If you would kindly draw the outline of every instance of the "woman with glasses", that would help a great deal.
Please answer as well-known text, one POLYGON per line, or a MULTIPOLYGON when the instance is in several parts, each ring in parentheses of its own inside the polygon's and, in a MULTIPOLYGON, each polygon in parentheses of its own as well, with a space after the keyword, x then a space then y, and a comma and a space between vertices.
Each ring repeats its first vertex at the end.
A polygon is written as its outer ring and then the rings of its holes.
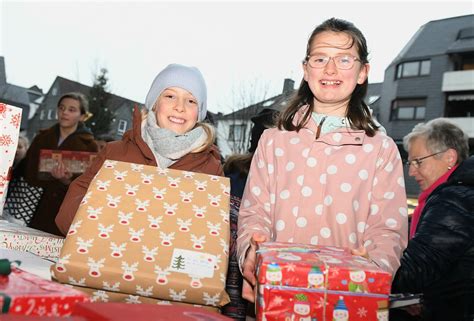
POLYGON ((468 158, 468 136, 457 126, 446 119, 439 118, 415 126, 411 133, 404 137, 404 146, 408 153, 409 175, 414 177, 422 190, 419 199, 419 206, 414 210, 410 233, 410 241, 401 259, 401 265, 394 279, 392 292, 424 293, 424 303, 419 320, 474 320, 474 157, 468 158))
POLYGON ((407 210, 402 163, 396 144, 379 129, 363 99, 367 91, 369 66, 367 45, 364 35, 351 23, 343 20, 332 18, 319 25, 310 36, 302 64, 304 75, 300 86, 294 98, 280 117, 278 128, 268 129, 262 135, 253 159, 239 214, 238 255, 244 278, 243 296, 250 301, 254 301, 256 252, 259 241, 276 241, 347 247, 352 249, 354 254, 366 256, 386 271, 394 273, 399 265, 399 259, 407 241, 407 210))

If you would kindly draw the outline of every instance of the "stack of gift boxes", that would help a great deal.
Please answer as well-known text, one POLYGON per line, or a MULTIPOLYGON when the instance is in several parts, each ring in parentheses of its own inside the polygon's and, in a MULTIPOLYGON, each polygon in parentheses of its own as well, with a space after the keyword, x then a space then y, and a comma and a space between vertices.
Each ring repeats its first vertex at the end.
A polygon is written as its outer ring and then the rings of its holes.
POLYGON ((388 296, 390 291, 391 275, 378 268, 375 264, 364 258, 351 255, 350 250, 333 247, 286 243, 264 243, 259 247, 257 262, 258 293, 256 302, 257 312, 257 319, 261 321, 283 320, 354 321, 379 321, 388 320, 388 296))

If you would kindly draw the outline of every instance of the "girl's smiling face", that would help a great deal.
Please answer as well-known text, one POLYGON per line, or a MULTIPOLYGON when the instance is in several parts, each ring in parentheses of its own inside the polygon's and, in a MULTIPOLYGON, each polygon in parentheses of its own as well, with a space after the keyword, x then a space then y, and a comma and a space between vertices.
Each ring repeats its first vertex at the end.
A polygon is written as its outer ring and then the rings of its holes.
POLYGON ((332 114, 338 116, 345 116, 347 108, 349 102, 353 91, 357 84, 362 84, 366 81, 370 66, 360 61, 357 46, 353 43, 352 39, 348 34, 341 32, 324 31, 316 35, 311 44, 308 57, 321 56, 329 57, 329 60, 325 66, 320 68, 311 67, 307 62, 303 63, 304 78, 307 82, 314 96, 314 110, 321 113, 332 114), (338 56, 348 56, 356 58, 353 65, 350 69, 341 69, 337 67, 334 58, 338 56))
POLYGON ((183 134, 193 129, 197 122, 198 116, 198 103, 195 97, 188 91, 179 87, 169 87, 162 92, 155 103, 154 109, 157 121, 159 127, 168 129, 178 134, 183 134))

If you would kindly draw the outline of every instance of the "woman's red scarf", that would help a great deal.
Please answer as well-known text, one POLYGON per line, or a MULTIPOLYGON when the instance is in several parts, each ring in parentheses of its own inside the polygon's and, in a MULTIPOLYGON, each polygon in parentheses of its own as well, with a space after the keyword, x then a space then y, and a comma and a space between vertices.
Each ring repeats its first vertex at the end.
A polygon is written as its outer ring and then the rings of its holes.
POLYGON ((418 204, 413 213, 410 227, 410 231, 409 238, 412 239, 415 234, 416 229, 422 212, 428 197, 438 186, 447 181, 447 180, 452 173, 458 166, 458 164, 444 174, 427 189, 423 191, 420 195, 418 199, 418 204))

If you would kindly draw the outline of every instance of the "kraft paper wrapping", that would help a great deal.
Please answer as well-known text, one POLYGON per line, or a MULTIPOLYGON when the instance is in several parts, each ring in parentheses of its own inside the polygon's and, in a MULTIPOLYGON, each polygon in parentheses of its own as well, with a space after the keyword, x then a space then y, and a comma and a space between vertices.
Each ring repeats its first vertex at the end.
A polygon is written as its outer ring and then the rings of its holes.
POLYGON ((109 291, 175 301, 218 307, 230 302, 225 289, 230 235, 229 224, 229 178, 123 162, 106 160, 90 185, 70 228, 57 263, 52 268, 52 276, 60 282, 109 291))

